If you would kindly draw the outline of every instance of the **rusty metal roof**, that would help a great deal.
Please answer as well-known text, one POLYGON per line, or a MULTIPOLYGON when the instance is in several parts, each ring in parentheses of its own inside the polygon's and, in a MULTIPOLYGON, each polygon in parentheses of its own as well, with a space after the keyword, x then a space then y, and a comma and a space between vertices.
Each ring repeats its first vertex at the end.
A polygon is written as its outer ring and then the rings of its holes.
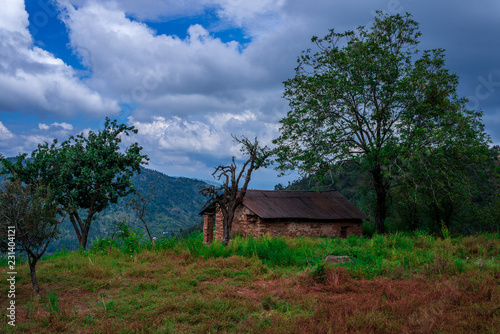
POLYGON ((341 194, 336 191, 325 191, 321 192, 309 191, 277 191, 255 190, 247 190, 242 203, 261 218, 290 218, 303 219, 326 220, 337 220, 368 219, 370 218, 357 208, 341 194))

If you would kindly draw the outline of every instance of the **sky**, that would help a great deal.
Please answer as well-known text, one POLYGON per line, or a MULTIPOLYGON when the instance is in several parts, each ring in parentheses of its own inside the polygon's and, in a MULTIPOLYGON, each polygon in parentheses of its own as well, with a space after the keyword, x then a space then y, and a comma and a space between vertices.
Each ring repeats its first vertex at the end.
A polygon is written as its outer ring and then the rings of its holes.
MULTIPOLYGON (((442 48, 446 50, 446 67, 460 78, 458 94, 469 99, 468 108, 483 110, 485 129, 495 145, 500 143, 500 0, 471 1, 389 0, 308 0, 141 0, 0 0, 0 154, 9 157, 31 152, 41 143, 67 139, 70 135, 101 130, 107 117, 134 126, 140 133, 124 140, 125 145, 137 141, 151 160, 147 167, 169 175, 211 180, 214 167, 231 162, 231 156, 242 157, 231 135, 258 138, 260 143, 272 146, 272 140, 279 135, 279 122, 288 112, 288 103, 283 97, 283 81, 293 77, 297 58, 303 50, 312 47, 311 36, 324 37, 332 27, 338 33, 361 26, 370 26, 377 9, 389 14, 409 12, 420 25, 421 36, 420 50, 442 48)), ((298 176, 293 174, 278 178, 278 171, 268 168, 255 171, 250 188, 272 190, 277 183, 285 184, 298 176)))

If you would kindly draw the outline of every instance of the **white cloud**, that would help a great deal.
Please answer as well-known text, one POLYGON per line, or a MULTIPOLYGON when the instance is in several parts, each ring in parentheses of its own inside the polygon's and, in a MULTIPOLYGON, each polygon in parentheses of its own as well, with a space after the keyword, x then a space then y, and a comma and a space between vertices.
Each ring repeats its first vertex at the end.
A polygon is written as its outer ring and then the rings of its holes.
POLYGON ((94 116, 100 116, 117 113, 119 108, 116 102, 100 95, 81 82, 72 68, 49 52, 35 46, 27 28, 28 24, 28 15, 24 9, 24 2, 20 0, 12 0, 1 7, 0 18, 0 109, 7 111, 40 112, 62 118, 69 118, 82 112, 94 116))
MULTIPOLYGON (((139 1, 135 0, 101 0, 98 2, 107 7, 116 9, 122 11, 128 15, 140 20, 150 20, 155 21, 161 19, 170 19, 202 13, 205 8, 210 4, 211 0, 191 0, 187 1, 171 0, 143 0, 139 1)), ((66 6, 73 5, 79 7, 85 6, 97 1, 89 0, 57 0, 60 5, 65 7, 66 6)))
POLYGON ((69 131, 73 130, 73 125, 69 124, 65 122, 59 123, 56 122, 52 123, 52 126, 64 128, 62 129, 69 131))
POLYGON ((7 140, 13 138, 14 136, 3 124, 0 120, 0 140, 7 140))
MULTIPOLYGON (((33 136, 33 131, 37 134, 34 136, 43 136, 49 138, 51 138, 46 136, 52 136, 52 138, 58 138, 64 140, 68 138, 73 133, 74 128, 73 125, 65 122, 54 122, 50 125, 43 123, 39 123, 37 128, 41 131, 32 130, 28 136, 33 136)), ((45 141, 51 141, 50 139, 45 141)))
MULTIPOLYGON (((90 74, 89 78, 79 79, 75 70, 49 52, 34 46, 28 30, 28 17, 21 0, 0 0, 0 110, 38 112, 50 116, 36 121, 38 129, 21 133, 12 130, 10 139, 0 142, 1 150, 31 149, 31 144, 48 136, 67 136, 72 124, 81 129, 90 125, 73 121, 78 114, 95 119, 111 113, 118 114, 118 102, 128 111, 120 117, 132 116, 129 120, 140 130, 139 135, 123 139, 138 141, 152 159, 151 167, 175 175, 210 177, 213 165, 226 162, 240 151, 230 135, 257 137, 261 143, 269 145, 278 134, 277 123, 289 107, 281 97, 283 90, 282 82, 293 76, 297 58, 301 51, 314 46, 310 42, 311 35, 324 36, 331 27, 340 32, 370 23, 375 9, 413 12, 421 26, 427 44, 421 48, 441 47, 454 48, 450 56, 456 66, 450 69, 463 77, 464 70, 472 79, 471 88, 463 95, 473 95, 477 76, 491 73, 495 53, 493 32, 498 30, 498 21, 494 18, 499 1, 489 0, 481 6, 473 6, 462 0, 452 7, 442 4, 425 5, 415 1, 360 0, 355 2, 282 0, 196 0, 188 1, 166 0, 57 0, 63 9, 62 16, 68 31, 71 49, 80 55, 90 74), (174 20, 181 17, 194 22, 183 39, 170 34, 160 35, 145 22, 174 20), (228 28, 238 28, 249 38, 244 46, 235 41, 228 42, 228 34, 222 41, 214 36, 228 28), (202 18, 203 25, 195 24, 197 16, 209 12, 211 19, 202 18)), ((481 102, 481 106, 498 105, 498 95, 492 94, 491 98, 481 102)), ((491 107, 485 120, 497 119, 498 110, 491 107)))
POLYGON ((252 65, 239 51, 239 44, 235 42, 224 43, 219 39, 212 37, 203 26, 195 24, 188 28, 188 38, 182 40, 175 36, 158 35, 143 23, 129 20, 122 11, 101 4, 91 3, 84 7, 75 8, 68 6, 64 20, 68 28, 72 47, 79 52, 86 62, 92 64, 93 76, 86 82, 95 89, 119 96, 122 103, 141 103, 160 96, 175 94, 214 94, 256 83, 261 79, 264 73, 261 69, 252 65))
POLYGON ((248 34, 255 37, 270 30, 274 30, 281 22, 281 12, 282 8, 285 3, 285 0, 256 0, 252 1, 242 0, 214 0, 212 3, 218 7, 217 13, 220 18, 228 21, 236 26, 243 28, 248 34))
MULTIPOLYGON (((123 12, 130 16, 140 20, 165 20, 174 19, 183 16, 190 16, 202 14, 205 10, 214 9, 220 17, 233 21, 236 25, 241 25, 258 16, 271 13, 277 13, 285 3, 285 0, 255 0, 251 1, 241 0, 191 0, 187 1, 169 0, 144 0, 140 1, 134 0, 100 0, 99 3, 106 7, 115 9, 123 12)), ((73 5, 77 7, 87 6, 96 1, 86 0, 57 0, 63 6, 73 5)))
POLYGON ((146 149, 148 155, 156 156, 164 154, 173 157, 190 157, 190 159, 203 157, 211 159, 217 159, 222 163, 230 160, 231 156, 242 157, 239 146, 233 139, 233 135, 238 137, 245 136, 251 139, 257 137, 262 145, 271 145, 271 141, 277 134, 277 127, 275 123, 267 123, 259 120, 259 116, 250 110, 246 110, 243 114, 222 113, 209 115, 198 120, 187 120, 176 116, 168 118, 158 116, 149 121, 139 121, 129 116, 129 124, 134 126, 139 132, 135 137, 126 140, 137 141, 146 149))
MULTIPOLYGON (((29 153, 37 148, 38 144, 45 142, 52 142, 55 137, 60 133, 56 132, 47 133, 46 130, 43 134, 37 130, 30 130, 26 133, 19 134, 13 133, 0 121, 0 149, 3 155, 7 157, 11 157, 16 156, 21 153, 29 153)), ((46 124, 40 123, 39 128, 45 131, 46 124)))
MULTIPOLYGON (((194 120, 186 120, 179 117, 155 117, 148 121, 137 121, 133 117, 129 117, 129 125, 133 125, 139 131, 137 135, 124 138, 124 144, 129 145, 135 141, 144 147, 144 151, 151 159, 148 167, 165 172, 169 175, 192 177, 210 180, 215 166, 230 163, 232 155, 236 157, 239 165, 244 158, 239 147, 230 134, 234 134, 238 137, 245 136, 252 140, 257 136, 261 145, 271 145, 271 140, 277 135, 277 128, 275 123, 266 123, 259 120, 259 115, 247 109, 241 114, 220 113, 194 120)), ((271 187, 278 182, 274 181, 259 182, 253 183, 258 187, 271 187)), ((276 172, 270 171, 262 174, 269 179, 274 179, 276 172)))
POLYGON ((28 15, 25 9, 24 5, 24 1, 14 0, 1 0, 0 5, 2 9, 0 12, 0 30, 2 30, 27 36, 29 36, 29 32, 25 29, 28 25, 28 15))
POLYGON ((188 122, 178 117, 174 117, 168 120, 163 117, 155 117, 150 123, 134 121, 131 116, 130 123, 137 128, 142 139, 150 142, 153 146, 167 151, 188 153, 191 152, 204 153, 213 152, 219 148, 221 140, 220 135, 210 130, 210 126, 199 121, 188 122))

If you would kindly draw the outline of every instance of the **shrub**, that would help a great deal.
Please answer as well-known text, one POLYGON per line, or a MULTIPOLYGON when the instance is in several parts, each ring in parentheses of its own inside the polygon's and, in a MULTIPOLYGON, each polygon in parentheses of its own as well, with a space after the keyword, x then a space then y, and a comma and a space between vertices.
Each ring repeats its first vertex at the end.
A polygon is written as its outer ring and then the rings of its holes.
POLYGON ((133 230, 128 227, 125 222, 117 222, 116 227, 117 225, 117 230, 114 234, 121 249, 123 253, 127 254, 131 256, 136 253, 139 253, 141 244, 142 234, 140 229, 133 230))
POLYGON ((120 246, 115 240, 108 238, 97 238, 92 244, 92 251, 96 253, 103 254, 107 254, 109 250, 113 247, 119 248, 120 246))

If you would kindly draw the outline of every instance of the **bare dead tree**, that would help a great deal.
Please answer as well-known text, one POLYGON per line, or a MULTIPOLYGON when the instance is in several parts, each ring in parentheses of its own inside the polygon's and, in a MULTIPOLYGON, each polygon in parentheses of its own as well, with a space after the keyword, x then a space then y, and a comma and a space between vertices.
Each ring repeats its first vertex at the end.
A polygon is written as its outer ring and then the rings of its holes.
POLYGON ((242 202, 247 190, 251 177, 253 171, 261 167, 266 167, 268 164, 267 160, 271 153, 271 151, 267 146, 261 147, 258 142, 257 138, 252 141, 245 137, 239 138, 232 136, 237 143, 242 145, 241 151, 249 157, 239 170, 233 155, 231 164, 227 165, 219 165, 212 174, 213 177, 222 182, 221 186, 208 185, 200 189, 200 194, 209 198, 205 207, 213 206, 216 211, 219 210, 223 218, 223 244, 227 245, 231 238, 231 231, 235 210, 242 202), (244 184, 239 189, 240 181, 244 184))

